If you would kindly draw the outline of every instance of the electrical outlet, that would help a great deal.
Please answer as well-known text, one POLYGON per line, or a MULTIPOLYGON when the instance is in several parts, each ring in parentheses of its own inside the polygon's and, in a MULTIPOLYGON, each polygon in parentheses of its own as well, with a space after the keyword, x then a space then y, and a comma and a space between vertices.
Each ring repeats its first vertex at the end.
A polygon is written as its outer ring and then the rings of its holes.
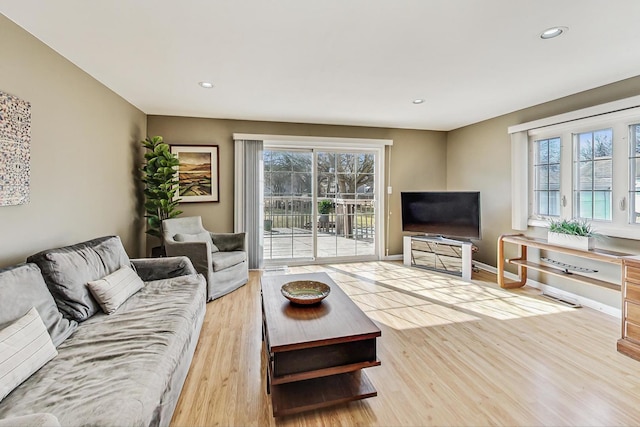
POLYGON ((387 187, 387 192, 388 194, 392 194, 392 187, 390 186, 387 187))

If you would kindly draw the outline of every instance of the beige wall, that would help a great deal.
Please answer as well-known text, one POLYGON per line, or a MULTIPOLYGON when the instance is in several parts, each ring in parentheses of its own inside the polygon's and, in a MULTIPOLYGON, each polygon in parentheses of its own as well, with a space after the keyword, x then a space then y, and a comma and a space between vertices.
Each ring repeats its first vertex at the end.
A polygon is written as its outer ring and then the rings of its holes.
MULTIPOLYGON (((482 192, 483 237, 476 259, 492 266, 496 265, 496 241, 499 234, 511 232, 510 165, 510 140, 506 130, 508 126, 640 94, 640 76, 509 114, 449 132, 210 119, 157 116, 147 116, 4 17, 0 15, 0 51, 4 53, 0 72, 0 89, 32 103, 31 202, 26 205, 0 208, 0 267, 24 260, 27 255, 46 248, 68 244, 107 234, 119 234, 131 256, 144 254, 143 225, 140 218, 139 186, 137 179, 141 152, 139 141, 146 135, 163 135, 169 144, 216 144, 220 146, 220 203, 182 204, 186 215, 202 215, 206 226, 215 231, 231 231, 233 227, 233 133, 394 139, 394 146, 386 150, 385 163, 391 170, 392 195, 388 197, 389 223, 388 255, 402 253, 400 192, 412 190, 478 190, 482 192)), ((640 246, 636 240, 610 239, 606 244, 609 248, 638 253, 640 246)), ((592 296, 608 303, 620 297, 612 294, 592 296)), ((573 285, 561 283, 560 287, 571 290, 573 285)), ((543 230, 529 230, 533 234, 541 234, 543 230)))
MULTIPOLYGON (((233 230, 234 158, 233 133, 337 137, 392 139, 395 143, 391 149, 391 185, 393 189, 389 205, 391 210, 388 249, 390 254, 402 254, 402 239, 400 209, 400 191, 415 190, 445 189, 446 169, 445 165, 446 147, 446 132, 393 129, 284 123, 176 117, 165 116, 148 116, 148 135, 161 135, 168 144, 212 144, 220 146, 220 203, 184 203, 179 206, 185 215, 201 215, 206 227, 213 231, 228 232, 233 230)), ((388 168, 389 149, 386 150, 386 160, 388 168)))
MULTIPOLYGON (((513 232, 511 228, 511 189, 510 138, 507 132, 507 127, 546 117, 640 94, 640 77, 636 77, 529 108, 449 132, 447 136, 447 186, 448 190, 467 189, 476 189, 481 191, 483 240, 478 243, 479 249, 475 259, 492 266, 496 266, 496 242, 500 234, 513 232)), ((553 278, 541 278, 546 282, 564 289, 613 306, 620 306, 619 293, 573 283, 569 283, 553 278)), ((626 252, 640 253, 640 244, 636 241, 620 239, 607 239, 601 246, 626 252)), ((545 235, 544 231, 539 229, 529 229, 528 234, 545 235)))
POLYGON ((31 202, 25 205, 0 207, 0 267, 23 261, 25 257, 40 250, 73 243, 107 234, 120 235, 130 256, 139 256, 141 239, 134 173, 141 152, 138 142, 146 133, 146 118, 143 113, 0 14, 0 51, 3 55, 0 70, 0 90, 30 102, 32 111, 31 160, 31 202))

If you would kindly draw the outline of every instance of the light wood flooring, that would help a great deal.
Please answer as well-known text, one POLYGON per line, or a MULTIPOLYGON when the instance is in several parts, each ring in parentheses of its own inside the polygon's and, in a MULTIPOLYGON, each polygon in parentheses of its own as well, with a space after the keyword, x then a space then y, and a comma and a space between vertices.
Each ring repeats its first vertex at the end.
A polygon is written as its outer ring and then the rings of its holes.
POLYGON ((640 363, 617 352, 616 341, 620 335, 620 320, 587 308, 574 309, 538 296, 537 289, 502 290, 495 283, 495 275, 475 272, 472 283, 451 276, 403 266, 400 262, 374 262, 288 268, 288 274, 316 271, 326 271, 383 331, 378 343, 378 355, 383 365, 365 370, 378 392, 377 397, 316 411, 280 418, 271 417, 270 397, 266 394, 265 369, 261 336, 260 273, 251 271, 249 283, 235 292, 208 304, 206 317, 198 346, 171 426, 433 426, 536 425, 559 426, 616 425, 640 426, 640 363))

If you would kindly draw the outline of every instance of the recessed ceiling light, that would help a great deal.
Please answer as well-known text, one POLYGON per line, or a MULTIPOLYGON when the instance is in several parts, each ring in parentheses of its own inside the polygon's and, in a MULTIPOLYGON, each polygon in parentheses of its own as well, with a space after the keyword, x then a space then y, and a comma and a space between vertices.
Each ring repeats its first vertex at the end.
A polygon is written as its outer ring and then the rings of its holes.
POLYGON ((213 83, 206 81, 202 81, 198 83, 201 87, 209 89, 214 87, 213 83))
POLYGON ((415 99, 411 102, 413 102, 413 104, 421 104, 425 102, 425 100, 423 99, 415 99))
POLYGON ((551 39, 559 36, 567 31, 568 29, 567 27, 559 26, 557 27, 552 27, 545 30, 540 34, 540 38, 545 39, 551 39))

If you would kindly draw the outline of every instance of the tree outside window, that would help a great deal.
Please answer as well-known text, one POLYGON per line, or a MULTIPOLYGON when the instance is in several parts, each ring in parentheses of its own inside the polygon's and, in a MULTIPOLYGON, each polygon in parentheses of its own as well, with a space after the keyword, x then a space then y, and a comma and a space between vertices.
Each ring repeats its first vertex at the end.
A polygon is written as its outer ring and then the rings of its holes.
POLYGON ((575 162, 575 171, 576 177, 574 189, 574 193, 576 212, 576 217, 581 218, 608 221, 612 221, 612 204, 613 152, 613 129, 603 129, 576 134, 577 152, 575 162))
POLYGON ((534 187, 535 201, 534 214, 541 216, 560 216, 560 165, 561 139, 558 137, 548 139, 538 140, 534 142, 534 187))

